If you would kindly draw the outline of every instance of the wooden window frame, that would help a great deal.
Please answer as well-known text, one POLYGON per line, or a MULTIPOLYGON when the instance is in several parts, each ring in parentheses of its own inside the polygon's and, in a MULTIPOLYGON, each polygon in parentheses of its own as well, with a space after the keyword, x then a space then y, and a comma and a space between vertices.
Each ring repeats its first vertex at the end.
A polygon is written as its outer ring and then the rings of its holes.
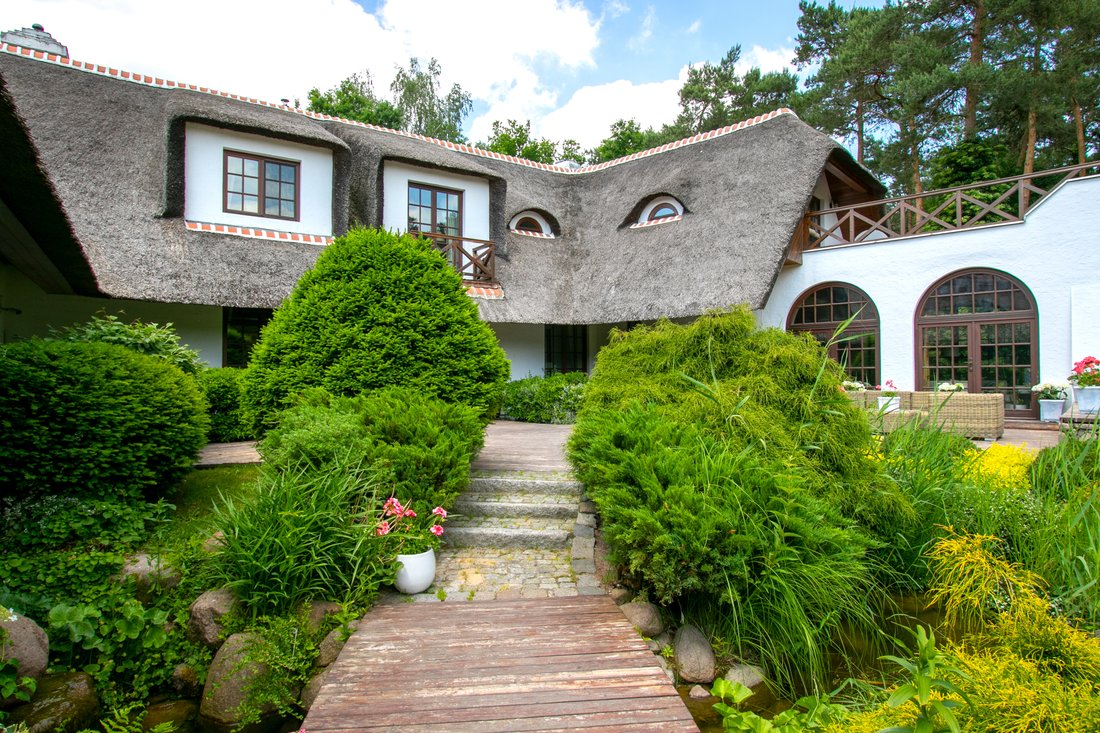
POLYGON ((516 223, 515 229, 519 231, 542 234, 546 234, 541 223, 533 217, 529 216, 522 216, 516 223), (534 224, 534 228, 522 226, 526 222, 530 222, 534 224))
MULTIPOLYGON (((881 363, 882 352, 881 343, 881 321, 877 307, 869 295, 860 288, 850 283, 838 281, 831 281, 816 284, 802 292, 793 302, 788 312, 786 323, 786 330, 793 333, 809 333, 823 343, 829 339, 843 319, 799 324, 795 323, 796 313, 803 308, 806 299, 820 291, 838 287, 857 293, 870 308, 873 318, 853 321, 844 334, 850 336, 872 334, 875 339, 873 367, 876 379, 872 381, 876 384, 882 382, 881 363)), ((830 357, 838 361, 839 351, 837 343, 828 348, 830 357)), ((829 306, 837 305, 830 300, 829 306)))
MULTIPOLYGON (((431 207, 433 221, 432 222, 433 230, 427 233, 451 237, 462 240, 464 231, 464 190, 451 189, 433 184, 409 180, 407 183, 405 201, 406 217, 407 219, 409 203, 408 199, 409 189, 414 187, 429 191, 433 194, 433 203, 431 207), (458 234, 434 231, 437 224, 436 220, 437 208, 434 203, 434 195, 438 193, 448 195, 458 195, 458 234)), ((416 233, 421 230, 414 231, 410 229, 410 233, 416 233)))
MULTIPOLYGON (((301 162, 299 161, 226 148, 223 152, 223 173, 222 177, 223 199, 223 213, 286 221, 301 221, 301 190, 302 186, 301 171, 301 162), (228 160, 230 156, 244 159, 257 161, 259 167, 258 192, 259 212, 250 212, 229 208, 228 204, 229 188, 229 179, 228 160), (267 162, 292 166, 295 170, 294 197, 295 216, 289 217, 264 213, 264 207, 266 183, 265 166, 267 162)), ((286 200, 279 196, 278 201, 286 200)))

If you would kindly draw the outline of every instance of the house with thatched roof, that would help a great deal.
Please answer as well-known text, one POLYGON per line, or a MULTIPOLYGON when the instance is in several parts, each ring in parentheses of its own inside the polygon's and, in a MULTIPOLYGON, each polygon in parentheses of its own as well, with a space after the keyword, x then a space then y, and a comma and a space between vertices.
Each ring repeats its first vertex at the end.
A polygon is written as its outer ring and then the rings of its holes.
MULTIPOLYGON (((513 378, 588 368, 612 328, 663 318, 690 319, 710 309, 746 302, 766 323, 822 334, 857 310, 853 339, 831 347, 855 375, 873 383, 890 377, 902 387, 961 374, 960 338, 984 344, 983 326, 934 320, 946 309, 1030 302, 1033 311, 1049 307, 1036 293, 1035 273, 1007 263, 1017 247, 1036 252, 1033 216, 1017 236, 1000 227, 977 243, 954 243, 977 232, 928 234, 928 220, 904 230, 883 219, 885 188, 834 141, 783 110, 614 161, 582 167, 546 165, 187 84, 72 60, 65 55, 8 43, 0 45, 0 128, 5 164, 0 170, 0 340, 11 341, 85 319, 100 309, 175 325, 182 338, 213 365, 243 365, 260 328, 331 239, 358 225, 420 232, 451 260, 511 359, 513 378), (968 306, 947 296, 966 286, 979 295, 968 306), (931 322, 913 318, 918 301, 932 303, 931 322)), ((1070 353, 1096 334, 1065 325, 1055 346, 1039 340, 1037 321, 1030 335, 1029 373, 1016 355, 1024 337, 1014 311, 994 323, 1013 323, 1011 340, 996 336, 995 349, 1012 347, 1013 357, 995 369, 1014 370, 1006 395, 1037 378, 1040 343, 1044 375, 1064 376, 1070 353)), ((1067 324, 1094 312, 1087 277, 1051 310, 1067 324)), ((1039 213, 1059 199, 1095 195, 1094 180, 1073 180, 1039 213)))

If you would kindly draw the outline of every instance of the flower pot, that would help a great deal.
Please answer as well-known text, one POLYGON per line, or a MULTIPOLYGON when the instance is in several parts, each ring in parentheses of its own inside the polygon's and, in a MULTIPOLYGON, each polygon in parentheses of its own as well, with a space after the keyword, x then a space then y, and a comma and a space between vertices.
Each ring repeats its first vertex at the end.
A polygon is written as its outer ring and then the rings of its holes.
POLYGON ((1078 386, 1074 388, 1077 407, 1080 412, 1093 413, 1100 411, 1100 386, 1090 386, 1082 387, 1078 386))
POLYGON ((895 412, 900 409, 900 397, 895 395, 896 396, 878 396, 878 403, 879 411, 884 413, 895 412))
POLYGON ((1040 420, 1044 422, 1058 422, 1063 412, 1066 402, 1062 399, 1038 399, 1040 410, 1040 420))
POLYGON ((420 593, 428 589, 434 581, 436 566, 436 558, 434 549, 429 549, 421 553, 409 555, 397 554, 397 560, 400 566, 397 573, 395 584, 398 591, 407 594, 413 594, 420 593))

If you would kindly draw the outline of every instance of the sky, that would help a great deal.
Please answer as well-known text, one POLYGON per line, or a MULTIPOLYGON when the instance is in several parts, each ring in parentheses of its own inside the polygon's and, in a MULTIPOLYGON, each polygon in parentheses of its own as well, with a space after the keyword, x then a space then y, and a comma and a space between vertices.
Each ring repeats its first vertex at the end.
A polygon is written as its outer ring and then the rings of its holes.
POLYGON ((719 61, 733 44, 741 44, 743 65, 774 71, 791 65, 797 32, 798 0, 317 0, 13 0, 0 4, 0 31, 40 24, 68 49, 72 58, 272 101, 299 99, 304 107, 309 88, 330 89, 352 74, 370 71, 377 96, 387 98, 394 71, 414 57, 439 59, 444 91, 457 81, 475 102, 464 131, 472 142, 488 140, 493 120, 530 120, 534 134, 556 141, 572 138, 588 149, 606 137, 614 120, 635 118, 644 128, 672 121, 679 110, 678 93, 690 65, 719 61))

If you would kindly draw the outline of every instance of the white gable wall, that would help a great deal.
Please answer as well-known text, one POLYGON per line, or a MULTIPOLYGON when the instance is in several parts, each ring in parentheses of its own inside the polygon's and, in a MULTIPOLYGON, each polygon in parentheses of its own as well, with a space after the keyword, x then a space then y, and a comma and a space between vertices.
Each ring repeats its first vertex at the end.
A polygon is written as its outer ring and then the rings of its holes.
POLYGON ((292 143, 273 138, 236 132, 194 123, 187 123, 185 129, 185 220, 327 236, 332 236, 333 153, 329 149, 292 143), (226 149, 300 162, 299 221, 223 212, 224 153, 226 149))
POLYGON ((490 240, 489 211, 489 183, 487 179, 460 175, 388 161, 384 163, 383 178, 383 228, 397 232, 406 232, 408 227, 408 186, 410 182, 445 188, 462 192, 462 236, 484 240, 490 240))
POLYGON ((880 380, 892 379, 902 390, 915 387, 914 321, 921 295, 938 280, 961 268, 990 268, 1004 271, 1021 281, 1035 295, 1039 317, 1039 381, 1064 380, 1074 362, 1087 355, 1100 356, 1100 228, 1091 221, 1100 202, 1100 176, 1070 181, 1033 208, 1023 224, 1011 224, 853 245, 835 246, 804 252, 802 265, 782 270, 765 308, 758 313, 761 325, 783 328, 794 301, 812 286, 833 281, 852 284, 866 292, 878 309, 880 320, 880 380))

